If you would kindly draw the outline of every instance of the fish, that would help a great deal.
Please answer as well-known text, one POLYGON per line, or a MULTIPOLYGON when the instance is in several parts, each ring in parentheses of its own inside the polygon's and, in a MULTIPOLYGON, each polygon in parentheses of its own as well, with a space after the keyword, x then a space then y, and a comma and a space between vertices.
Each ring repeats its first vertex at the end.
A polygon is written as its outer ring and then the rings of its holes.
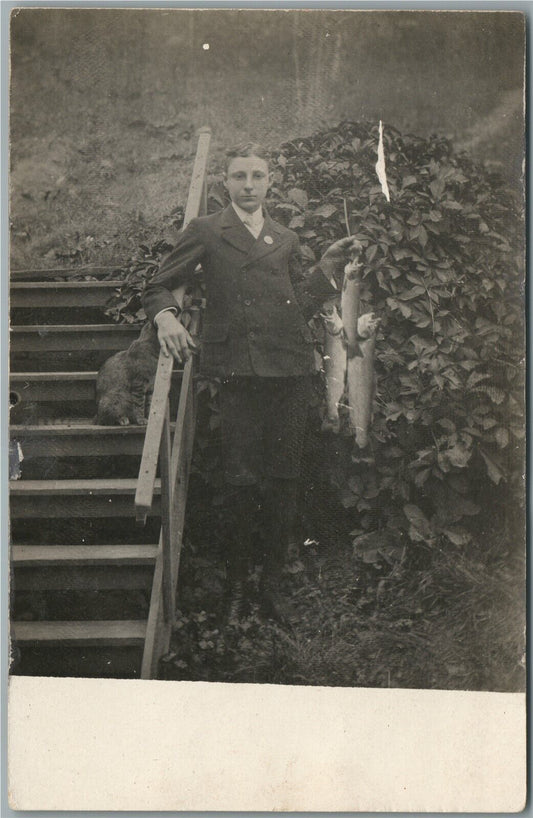
POLYGON ((324 323, 325 331, 323 364, 326 378, 326 397, 327 413, 322 425, 323 430, 328 430, 338 433, 340 428, 339 405, 345 390, 346 364, 347 355, 343 337, 343 324, 335 302, 324 305, 321 315, 324 323))
POLYGON ((344 339, 348 358, 361 355, 358 338, 357 328, 359 315, 360 294, 361 282, 361 267, 359 261, 355 260, 348 263, 344 269, 344 278, 341 299, 341 309, 344 339))
POLYGON ((368 444, 373 402, 375 391, 374 361, 376 334, 380 321, 372 312, 359 317, 358 324, 358 334, 362 339, 360 343, 361 355, 349 357, 347 363, 347 384, 350 425, 355 435, 356 445, 363 450, 368 444))

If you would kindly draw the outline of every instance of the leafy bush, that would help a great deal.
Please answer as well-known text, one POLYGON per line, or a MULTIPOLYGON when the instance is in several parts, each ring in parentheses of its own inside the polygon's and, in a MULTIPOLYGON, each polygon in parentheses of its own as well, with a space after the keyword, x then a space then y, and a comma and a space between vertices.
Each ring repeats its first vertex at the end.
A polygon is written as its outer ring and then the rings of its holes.
POLYGON ((449 141, 436 137, 422 139, 385 128, 384 141, 391 202, 387 202, 378 184, 375 169, 378 128, 364 123, 344 122, 332 130, 282 145, 276 157, 271 213, 299 234, 305 256, 312 262, 334 240, 346 235, 345 202, 351 231, 365 246, 362 298, 366 307, 382 317, 376 352, 378 385, 372 436, 374 468, 360 469, 355 451, 352 473, 346 474, 342 502, 358 511, 360 529, 354 532, 355 544, 363 544, 366 530, 386 524, 407 529, 411 541, 432 543, 443 535, 456 545, 467 544, 471 535, 467 524, 494 495, 486 486, 497 485, 504 502, 512 498, 513 514, 522 499, 523 381, 523 216, 520 202, 499 178, 471 162, 467 156, 455 154, 449 141))
MULTIPOLYGON (((522 477, 524 428, 523 307, 524 234, 522 200, 500 178, 453 151, 450 141, 437 137, 424 139, 384 127, 384 142, 391 202, 386 202, 375 172, 378 127, 367 123, 343 122, 337 128, 286 143, 273 155, 274 182, 268 207, 273 216, 299 234, 305 259, 312 264, 331 242, 346 235, 346 212, 351 231, 365 246, 362 291, 363 311, 372 310, 382 318, 376 349, 377 394, 372 432, 372 464, 363 463, 349 436, 334 441, 325 455, 337 460, 336 481, 341 504, 354 511, 354 546, 364 553, 370 531, 388 529, 406 532, 412 542, 434 544, 445 538, 458 547, 470 542, 473 521, 491 508, 512 506, 514 519, 524 496, 522 477)), ((141 247, 122 288, 117 318, 141 320, 139 295, 162 254, 172 247, 159 245, 153 248, 141 247)), ((210 192, 210 210, 225 204, 225 192, 216 176, 210 192)), ((317 342, 320 346, 320 322, 316 321, 317 342)))
POLYGON ((135 253, 129 260, 122 272, 123 279, 121 285, 112 299, 106 313, 115 320, 127 323, 142 323, 146 320, 146 316, 142 308, 141 299, 146 284, 152 277, 157 270, 161 261, 173 248, 173 233, 179 230, 183 223, 184 211, 179 204, 172 212, 167 220, 169 225, 163 226, 164 235, 154 241, 151 245, 140 243, 135 253))

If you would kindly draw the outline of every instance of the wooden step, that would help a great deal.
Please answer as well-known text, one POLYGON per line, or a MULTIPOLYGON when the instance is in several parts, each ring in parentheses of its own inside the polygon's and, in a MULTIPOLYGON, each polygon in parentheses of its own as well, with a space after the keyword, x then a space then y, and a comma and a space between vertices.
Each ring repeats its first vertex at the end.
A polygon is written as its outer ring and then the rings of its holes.
POLYGON ((102 495, 115 495, 135 493, 137 480, 133 479, 89 480, 44 480, 10 481, 10 495, 45 496, 53 496, 59 493, 71 496, 82 496, 88 493, 95 496, 102 495))
POLYGON ((30 591, 35 592, 53 591, 84 592, 130 591, 137 590, 149 592, 152 584, 153 576, 153 564, 121 565, 60 565, 36 567, 23 566, 19 564, 15 569, 11 587, 16 602, 18 592, 30 591))
POLYGON ((121 426, 101 426, 85 422, 72 422, 65 424, 11 426, 10 433, 11 439, 19 443, 25 460, 38 457, 79 457, 125 455, 141 455, 143 447, 146 427, 137 425, 121 426))
POLYGON ((13 282, 10 287, 10 308, 34 308, 43 309, 65 307, 80 308, 99 307, 105 307, 114 293, 123 283, 119 280, 109 280, 105 281, 48 282, 13 282))
POLYGON ((94 351, 98 350, 119 351, 128 347, 130 343, 138 337, 140 333, 139 325, 113 324, 76 324, 74 325, 30 325, 12 326, 11 347, 15 352, 43 352, 94 351))
POLYGON ((11 627, 11 637, 14 642, 24 644, 70 645, 115 645, 119 646, 142 645, 144 641, 147 623, 143 620, 103 620, 101 621, 63 621, 12 622, 11 627))
POLYGON ((102 544, 124 543, 133 544, 157 543, 159 538, 159 518, 155 516, 148 519, 146 526, 141 526, 128 510, 128 517, 105 517, 82 520, 78 518, 70 519, 68 515, 63 517, 35 519, 23 517, 12 520, 10 531, 12 545, 18 545, 83 545, 98 546, 102 544))
POLYGON ((36 401, 51 402, 95 401, 95 393, 96 371, 78 372, 34 372, 12 373, 10 377, 10 391, 13 395, 14 400, 28 402, 36 401))
MULTIPOLYGON (((16 480, 10 481, 10 510, 12 519, 29 518, 60 518, 64 519, 86 517, 128 517, 135 515, 134 498, 138 479, 112 479, 16 480)), ((150 512, 151 516, 160 516, 160 480, 156 484, 156 499, 150 512)))
POLYGON ((11 550, 11 563, 16 567, 35 567, 61 565, 81 566, 92 565, 149 565, 154 563, 158 552, 158 544, 142 544, 138 545, 124 544, 116 545, 12 545, 11 550))
MULTIPOLYGON (((95 401, 95 386, 97 371, 75 371, 71 372, 24 372, 10 373, 10 392, 20 400, 25 401, 58 402, 95 401)), ((183 369, 175 369, 173 373, 173 380, 176 384, 183 375, 183 369)))
POLYGON ((82 644, 67 646, 61 644, 52 646, 45 643, 31 644, 18 643, 13 650, 13 662, 10 668, 10 675, 70 677, 105 679, 136 679, 140 677, 141 660, 143 652, 142 645, 125 645, 115 646, 97 645, 89 646, 82 644))
POLYGON ((50 268, 10 269, 10 276, 11 282, 20 281, 28 281, 39 282, 56 278, 60 278, 69 279, 81 276, 85 278, 102 278, 109 275, 114 275, 116 279, 116 274, 124 270, 123 264, 119 263, 116 265, 89 265, 82 267, 58 267, 50 268))

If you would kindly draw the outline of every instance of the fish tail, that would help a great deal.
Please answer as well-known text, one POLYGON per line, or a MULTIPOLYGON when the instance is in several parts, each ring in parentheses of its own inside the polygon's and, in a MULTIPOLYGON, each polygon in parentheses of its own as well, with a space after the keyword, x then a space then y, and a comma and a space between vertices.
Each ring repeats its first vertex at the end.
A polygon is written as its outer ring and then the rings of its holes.
POLYGON ((364 355, 360 344, 357 340, 353 343, 348 343, 345 339, 345 344, 348 358, 358 357, 362 358, 364 355))

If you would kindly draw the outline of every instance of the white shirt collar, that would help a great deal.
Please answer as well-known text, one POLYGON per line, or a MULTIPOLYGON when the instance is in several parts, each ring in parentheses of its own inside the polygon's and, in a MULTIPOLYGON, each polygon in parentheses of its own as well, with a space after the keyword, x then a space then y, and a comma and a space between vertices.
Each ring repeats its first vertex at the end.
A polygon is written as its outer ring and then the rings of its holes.
POLYGON ((237 214, 240 220, 244 222, 245 220, 251 227, 258 228, 262 228, 264 221, 264 217, 262 207, 259 207, 254 213, 249 213, 241 208, 233 202, 231 202, 232 206, 237 214))

